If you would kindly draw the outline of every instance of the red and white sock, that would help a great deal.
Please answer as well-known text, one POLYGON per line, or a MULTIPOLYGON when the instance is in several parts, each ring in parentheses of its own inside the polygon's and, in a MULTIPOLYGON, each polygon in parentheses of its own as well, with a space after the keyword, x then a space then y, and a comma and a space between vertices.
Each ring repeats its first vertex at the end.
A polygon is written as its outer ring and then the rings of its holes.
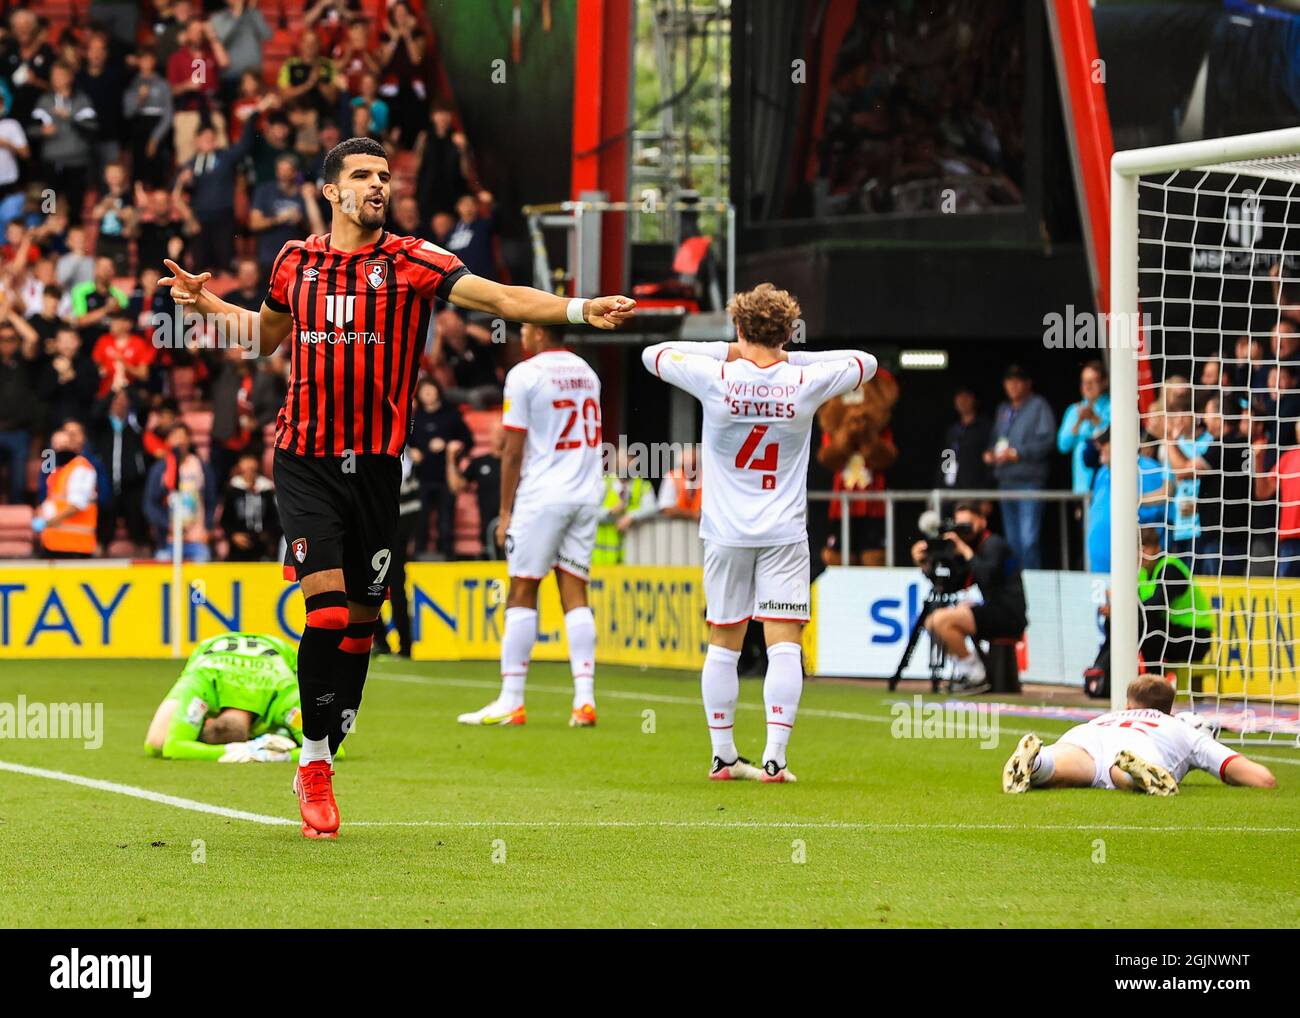
POLYGON ((520 607, 508 607, 505 613, 505 625, 501 646, 501 665, 502 687, 498 702, 504 709, 513 710, 523 705, 528 665, 536 638, 538 613, 536 609, 520 607))
POLYGON ((734 719, 739 690, 738 667, 740 652, 711 644, 707 651, 701 678, 702 695, 714 755, 726 763, 734 763, 739 754, 734 742, 734 719))
POLYGON ((565 613, 566 635, 574 687, 573 708, 577 709, 588 704, 595 706, 594 691, 594 680, 596 629, 591 607, 583 606, 565 613))
POLYGON ((786 750, 796 718, 803 682, 803 674, 800 645, 792 642, 782 642, 767 647, 768 667, 764 684, 764 696, 767 726, 767 742, 761 762, 775 761, 778 767, 786 766, 786 750))

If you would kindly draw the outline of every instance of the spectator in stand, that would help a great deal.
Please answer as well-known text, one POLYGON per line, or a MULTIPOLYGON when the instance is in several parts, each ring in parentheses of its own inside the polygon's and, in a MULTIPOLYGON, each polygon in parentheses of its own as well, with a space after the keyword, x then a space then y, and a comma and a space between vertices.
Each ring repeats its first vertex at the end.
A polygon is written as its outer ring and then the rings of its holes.
POLYGON ((154 334, 157 327, 165 322, 169 329, 174 327, 176 308, 169 291, 160 290, 157 284, 161 274, 158 268, 152 265, 144 265, 138 275, 139 284, 128 297, 128 309, 137 332, 155 349, 165 346, 161 336, 156 344, 154 334))
POLYGON ((111 259, 101 257, 94 260, 92 280, 71 288, 72 321, 80 331, 84 346, 93 351, 101 335, 107 331, 107 320, 114 310, 126 308, 128 301, 127 296, 114 283, 114 267, 111 259))
POLYGON ((22 183, 31 154, 26 134, 20 121, 11 114, 11 104, 6 94, 0 92, 0 229, 20 215, 25 201, 25 194, 22 183))
POLYGON ((1278 505, 1277 554, 1277 577, 1300 578, 1300 423, 1288 421, 1283 424, 1285 429, 1283 450, 1272 470, 1258 480, 1261 496, 1265 498, 1276 497, 1278 505))
MULTIPOLYGON (((1110 573, 1111 475, 1109 427, 1094 434, 1085 447, 1085 463, 1092 473, 1086 545, 1089 572, 1103 574, 1110 573)), ((1138 467, 1138 482, 1140 497, 1138 515, 1140 525, 1163 528, 1170 485, 1166 469, 1152 454, 1156 449, 1148 444, 1139 446, 1138 467)))
POLYGON ((680 449, 678 466, 666 474, 660 486, 657 500, 660 514, 667 518, 699 521, 702 507, 702 487, 696 446, 687 442, 680 449))
POLYGON ((496 280, 496 268, 493 247, 494 217, 492 213, 493 197, 488 191, 480 191, 477 198, 468 194, 461 196, 456 205, 458 220, 442 246, 459 256, 471 273, 492 280, 496 280))
POLYGON ((1172 507, 1173 517, 1170 523, 1172 535, 1167 548, 1195 566, 1201 528, 1198 506, 1200 479, 1210 468, 1202 456, 1214 439, 1208 432, 1198 430, 1195 415, 1189 411, 1177 411, 1167 414, 1166 434, 1162 457, 1175 484, 1172 507))
POLYGON ((254 131, 245 131, 235 145, 219 148, 217 133, 211 126, 200 127, 195 137, 196 156, 181 168, 177 180, 177 187, 190 191, 189 205, 200 228, 194 237, 192 245, 194 264, 219 273, 228 270, 234 259, 235 220, 234 199, 238 169, 251 147, 254 131))
POLYGON ((1193 408, 1198 413, 1204 413, 1206 404, 1212 393, 1217 393, 1223 385, 1222 364, 1218 359, 1209 359, 1201 363, 1201 370, 1194 389, 1193 408))
POLYGON ((235 473, 226 488, 222 505, 221 527, 230 542, 226 557, 227 561, 267 561, 276 559, 281 535, 273 484, 261 471, 257 455, 250 452, 239 456, 235 473))
MULTIPOLYGON (((460 440, 453 440, 448 447, 448 482, 452 492, 457 495, 472 488, 477 504, 481 536, 484 543, 484 557, 495 560, 504 556, 504 549, 496 541, 496 528, 489 525, 499 516, 501 457, 505 447, 505 427, 498 419, 493 425, 487 451, 478 456, 469 456, 470 447, 460 440)), ((653 488, 644 478, 629 479, 630 488, 642 496, 648 488, 645 507, 637 506, 633 509, 622 503, 614 507, 620 514, 617 519, 609 521, 620 538, 634 520, 636 508, 640 510, 642 518, 655 515, 653 488)), ((601 543, 598 527, 597 546, 601 543)))
POLYGON ((161 266, 164 258, 182 261, 187 245, 199 228, 197 220, 192 217, 192 210, 177 198, 176 194, 160 188, 147 192, 137 188, 137 207, 141 210, 136 232, 137 240, 137 264, 141 266, 161 266))
POLYGON ((218 147, 224 146, 225 132, 225 118, 218 106, 218 91, 221 72, 230 62, 229 56, 209 21, 195 20, 184 26, 179 37, 181 45, 168 59, 166 76, 172 91, 174 107, 173 120, 173 144, 178 164, 188 163, 195 155, 195 137, 201 127, 209 123, 218 133, 218 147))
POLYGON ((1256 339, 1243 335, 1236 340, 1233 357, 1230 363, 1224 363, 1221 373, 1225 386, 1234 389, 1250 389, 1263 355, 1261 343, 1256 339))
POLYGON ((155 50, 160 68, 165 71, 172 55, 182 46, 182 35, 197 13, 191 0, 155 0, 155 9, 158 15, 151 29, 156 41, 155 50))
POLYGON ((428 547, 429 519, 437 513, 437 550, 444 559, 452 558, 456 499, 448 482, 448 446, 457 441, 464 447, 472 446, 473 438, 459 409, 443 398, 442 390, 434 380, 426 377, 419 382, 416 393, 416 406, 407 447, 420 485, 421 516, 415 535, 415 550, 418 555, 428 547))
POLYGON ((429 97, 426 82, 433 80, 433 69, 428 50, 428 41, 418 19, 408 4, 399 0, 389 7, 389 25, 381 45, 381 94, 389 101, 394 143, 404 148, 412 147, 418 133, 424 128, 429 116, 429 97))
POLYGON ((215 12, 210 19, 214 33, 228 54, 229 62, 222 70, 221 77, 222 98, 230 100, 238 89, 241 76, 250 73, 261 75, 263 68, 263 45, 272 38, 273 31, 258 7, 258 0, 225 0, 225 9, 215 12))
POLYGON ((113 49, 125 49, 134 47, 139 24, 140 6, 138 0, 91 0, 89 7, 90 22, 100 26, 105 30, 107 40, 113 49))
POLYGON ((984 452, 990 445, 991 424, 986 416, 979 413, 978 399, 973 389, 962 385, 954 396, 954 409, 958 417, 945 434, 944 445, 937 464, 933 484, 959 490, 987 489, 993 486, 992 472, 984 460, 984 452))
POLYGON ((129 540, 135 545, 133 556, 142 557, 149 543, 148 529, 143 512, 143 499, 146 476, 151 461, 144 452, 143 430, 138 409, 133 403, 128 389, 122 386, 98 401, 90 426, 89 444, 106 467, 107 479, 106 490, 100 491, 97 537, 101 553, 106 555, 114 539, 119 519, 125 524, 129 540))
POLYGON ((266 115, 264 132, 253 139, 252 157, 253 173, 250 189, 254 191, 264 183, 275 181, 276 165, 282 158, 288 157, 300 164, 300 158, 294 147, 293 133, 288 118, 279 112, 266 115))
MULTIPOLYGON (((621 447, 617 451, 616 470, 604 474, 603 481, 604 489, 591 564, 622 564, 625 560, 625 543, 628 532, 642 523, 658 516, 658 505, 653 484, 648 478, 633 473, 626 449, 621 447)), ((498 512, 493 508, 486 519, 490 521, 498 512)), ((494 538, 494 527, 486 532, 494 538)), ((503 446, 505 436, 502 432, 501 441, 503 446)), ((497 438, 494 430, 494 450, 497 438)), ((499 451, 497 462, 499 469, 499 451)))
POLYGON ((1071 457, 1072 489, 1075 494, 1086 494, 1092 487, 1092 471, 1084 464, 1084 453, 1087 443, 1094 434, 1109 427, 1110 419, 1110 397, 1108 391, 1108 376, 1104 363, 1098 359, 1084 365, 1080 377, 1081 400, 1069 406, 1063 416, 1057 435, 1057 446, 1060 453, 1071 457))
POLYGON ((420 132, 413 149, 419 162, 414 193, 419 203, 421 221, 428 224, 436 213, 452 213, 460 197, 468 191, 467 179, 471 174, 468 142, 464 133, 454 130, 453 112, 447 106, 435 103, 427 127, 420 132))
POLYGON ((413 195, 404 195, 391 203, 391 229, 396 233, 412 236, 425 236, 420 217, 418 203, 413 195))
POLYGON ((146 453, 153 459, 162 459, 168 452, 167 436, 180 420, 179 406, 174 399, 165 398, 157 402, 153 413, 152 426, 145 431, 143 438, 146 453))
POLYGON ((244 258, 239 260, 236 273, 236 284, 234 289, 224 295, 224 299, 231 303, 248 310, 257 311, 260 307, 265 296, 265 287, 260 285, 260 277, 258 263, 253 259, 244 258))
POLYGON ((100 371, 100 382, 97 396, 102 398, 113 390, 124 388, 143 391, 147 385, 151 367, 158 352, 137 333, 133 331, 134 320, 124 304, 111 312, 109 319, 109 330, 99 338, 92 350, 92 358, 100 371))
POLYGON ((8 37, 0 42, 0 77, 11 84, 12 95, 10 112, 13 118, 24 124, 30 121, 37 101, 50 86, 51 70, 56 60, 56 54, 44 37, 45 33, 34 12, 20 7, 10 13, 8 37))
POLYGON ((291 240, 306 238, 309 233, 322 234, 327 232, 319 212, 314 184, 299 182, 299 163, 294 157, 284 156, 276 161, 276 180, 259 185, 254 193, 249 218, 249 230, 257 234, 257 259, 263 279, 269 279, 270 270, 283 245, 291 240))
POLYGON ((1249 397, 1249 409, 1243 412, 1241 427, 1250 444, 1253 483, 1250 510, 1250 550, 1248 575, 1273 575, 1275 568, 1273 561, 1276 551, 1276 536, 1278 520, 1278 508, 1275 492, 1271 491, 1267 478, 1273 473, 1278 457, 1278 447, 1274 435, 1275 421, 1270 418, 1267 403, 1257 396, 1249 397))
POLYGON ((8 501, 13 504, 26 502, 27 475, 26 470, 29 447, 38 422, 41 409, 36 397, 33 361, 23 356, 21 337, 11 322, 4 321, 0 323, 0 462, 8 471, 8 501))
POLYGON ((72 226, 80 224, 99 127, 95 107, 84 93, 74 89, 74 68, 61 61, 54 64, 51 71, 51 90, 37 100, 32 115, 34 134, 41 139, 40 172, 46 184, 53 189, 72 226))
POLYGON ((362 76, 368 73, 378 76, 380 69, 380 64, 370 40, 370 23, 365 17, 353 17, 347 24, 346 34, 330 52, 343 86, 347 93, 354 96, 360 94, 362 76))
POLYGON ((499 404, 502 394, 501 380, 498 374, 492 334, 485 326, 477 323, 468 323, 454 309, 446 308, 435 316, 436 329, 432 360, 450 372, 454 383, 446 392, 447 400, 457 404, 467 404, 480 409, 499 404))
POLYGON ((389 128, 390 116, 388 105, 379 95, 379 86, 377 76, 369 72, 362 74, 359 92, 350 100, 353 107, 366 107, 369 117, 366 133, 374 136, 383 137, 389 128))
MULTIPOLYGON (((323 51, 331 53, 343 42, 348 27, 354 22, 358 20, 368 24, 362 14, 360 0, 317 0, 303 12, 303 26, 312 30, 319 38, 323 51)), ((373 40, 367 39, 367 45, 372 44, 373 40)))
MULTIPOLYGON (((991 436, 991 444, 984 454, 985 462, 992 466, 999 489, 1003 491, 1042 491, 1046 484, 1050 467, 1049 460, 1056 432, 1055 418, 1046 400, 1032 391, 1032 377, 1023 366, 1012 364, 1004 373, 1004 390, 1008 399, 998 407, 991 436)), ((1040 536, 1043 505, 1042 501, 1009 499, 1001 503, 1007 539, 1021 570, 1041 568, 1040 536)))
POLYGON ((96 254, 112 259, 116 275, 127 275, 129 271, 130 240, 135 231, 136 212, 133 202, 133 194, 126 170, 120 163, 110 163, 104 169, 104 187, 91 215, 98 221, 96 244, 96 254))
POLYGON ((136 53, 136 74, 122 96, 125 135, 129 138, 132 174, 137 185, 150 189, 165 186, 172 163, 171 140, 173 124, 173 103, 171 90, 166 79, 157 73, 157 58, 152 48, 144 47, 136 53))
POLYGON ((1227 393, 1222 396, 1213 393, 1204 405, 1203 424, 1210 439, 1200 457, 1208 468, 1200 477, 1200 499, 1198 507, 1202 531, 1195 567, 1199 574, 1245 576, 1249 547, 1251 484, 1251 457, 1248 443, 1238 428, 1236 414, 1230 421, 1224 407, 1234 407, 1240 412, 1243 402, 1241 394, 1227 393))
POLYGON ((153 464, 147 477, 144 504, 145 515, 152 527, 157 550, 155 558, 164 561, 172 558, 172 531, 175 514, 179 514, 183 560, 203 563, 211 560, 209 542, 217 501, 216 482, 211 470, 195 450, 189 429, 184 423, 176 423, 167 434, 167 452, 153 464))
POLYGON ((281 103, 287 108, 299 107, 313 111, 318 119, 332 116, 338 108, 339 90, 336 69, 332 60, 321 52, 321 40, 315 32, 307 31, 300 36, 297 43, 297 53, 284 61, 280 68, 277 80, 281 103))
POLYGON ((108 36, 101 31, 92 31, 87 35, 84 64, 75 75, 75 90, 87 96, 95 110, 98 129, 93 144, 92 179, 97 185, 106 166, 118 161, 121 155, 121 140, 124 135, 123 108, 122 99, 127 81, 126 73, 120 61, 110 53, 108 36))
POLYGON ((1300 326, 1294 320, 1287 318, 1280 318, 1270 339, 1271 358, 1280 364, 1294 368, 1300 366, 1300 326))
POLYGON ((83 345, 78 331, 70 326, 64 326, 56 334, 54 340, 54 356, 42 367, 37 384, 37 394, 45 410, 46 424, 51 428, 59 428, 68 420, 85 420, 96 397, 100 379, 96 365, 82 350, 83 345))
POLYGON ((440 246, 444 246, 446 240, 455 226, 456 219, 451 213, 443 212, 435 212, 430 219, 430 228, 433 241, 440 246))
POLYGON ((54 338, 59 329, 65 324, 63 316, 65 312, 63 292, 58 285, 46 285, 42 291, 42 298, 39 309, 28 317, 28 323, 37 333, 43 361, 52 355, 54 338))
POLYGON ((85 232, 80 226, 69 230, 67 236, 68 252, 58 259, 56 269, 56 283, 66 291, 70 292, 94 279, 94 259, 87 251, 85 232))
POLYGON ((225 349, 211 388, 213 419, 209 460, 219 485, 226 483, 237 460, 244 454, 259 455, 262 449, 263 427, 269 420, 259 419, 254 407, 254 391, 256 378, 255 363, 239 345, 232 345, 225 349))
POLYGON ((33 532, 37 535, 43 557, 54 559, 84 559, 92 557, 95 551, 98 511, 98 476, 94 467, 78 446, 78 440, 67 428, 60 428, 51 435, 50 446, 53 456, 54 469, 48 478, 45 495, 33 518, 33 532))
POLYGON ((372 120, 369 108, 364 102, 350 106, 349 133, 351 137, 367 137, 382 143, 382 137, 376 132, 372 130, 372 120))

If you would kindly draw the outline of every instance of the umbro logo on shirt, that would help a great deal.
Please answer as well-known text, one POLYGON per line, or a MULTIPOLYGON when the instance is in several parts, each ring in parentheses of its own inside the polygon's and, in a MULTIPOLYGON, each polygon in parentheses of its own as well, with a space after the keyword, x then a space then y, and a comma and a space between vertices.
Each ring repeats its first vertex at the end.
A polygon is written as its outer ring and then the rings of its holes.
POLYGON ((315 268, 305 268, 302 273, 302 278, 305 280, 312 280, 317 278, 320 272, 315 268))

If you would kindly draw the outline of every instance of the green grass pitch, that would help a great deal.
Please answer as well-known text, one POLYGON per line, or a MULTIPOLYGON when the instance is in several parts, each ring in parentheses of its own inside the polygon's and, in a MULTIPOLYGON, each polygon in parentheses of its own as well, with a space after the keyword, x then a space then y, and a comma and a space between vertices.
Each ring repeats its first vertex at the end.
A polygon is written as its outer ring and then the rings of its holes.
MULTIPOLYGON (((454 715, 483 705, 497 687, 493 664, 375 663, 358 725, 334 781, 345 825, 336 843, 300 838, 288 765, 226 765, 148 760, 141 752, 144 730, 177 669, 171 661, 0 663, 0 703, 103 701, 105 738, 97 751, 69 741, 0 740, 0 761, 87 777, 259 816, 238 819, 10 770, 0 770, 0 865, 6 926, 169 926, 988 926, 1295 926, 1300 883, 1294 850, 1300 830, 1300 755, 1281 747, 1262 751, 1282 785, 1274 792, 1224 788, 1202 773, 1189 777, 1179 798, 1163 800, 1085 790, 1004 796, 999 785, 1000 767, 1021 733, 1033 725, 1048 738, 1068 725, 1005 717, 995 750, 968 740, 893 739, 883 687, 812 681, 807 685, 789 759, 799 784, 710 783, 705 778, 709 754, 694 675, 607 667, 597 673, 600 725, 591 731, 568 729, 568 669, 559 665, 534 665, 526 728, 501 730, 461 728, 454 715)), ((761 681, 745 680, 737 729, 741 751, 757 756, 761 748, 761 681)))

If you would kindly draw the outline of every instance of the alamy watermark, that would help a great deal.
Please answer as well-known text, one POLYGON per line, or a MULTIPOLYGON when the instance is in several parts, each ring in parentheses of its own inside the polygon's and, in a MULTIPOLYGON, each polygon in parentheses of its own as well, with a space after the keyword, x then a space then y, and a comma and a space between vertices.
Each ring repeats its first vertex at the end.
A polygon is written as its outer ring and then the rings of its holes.
POLYGON ((1104 349, 1142 351, 1144 338, 1151 330, 1151 315, 1147 313, 1094 313, 1066 305, 1064 312, 1048 312, 1043 317, 1043 345, 1049 349, 1098 350, 1104 349))
POLYGON ((920 695, 915 695, 911 701, 897 701, 889 708, 893 719, 890 731, 894 739, 961 739, 978 740, 982 749, 996 749, 999 741, 999 712, 995 706, 983 703, 939 702, 925 702, 920 695))
POLYGON ((51 703, 29 702, 24 695, 19 695, 16 703, 0 702, 0 739, 41 739, 82 741, 85 749, 99 749, 103 743, 103 703, 51 703))

